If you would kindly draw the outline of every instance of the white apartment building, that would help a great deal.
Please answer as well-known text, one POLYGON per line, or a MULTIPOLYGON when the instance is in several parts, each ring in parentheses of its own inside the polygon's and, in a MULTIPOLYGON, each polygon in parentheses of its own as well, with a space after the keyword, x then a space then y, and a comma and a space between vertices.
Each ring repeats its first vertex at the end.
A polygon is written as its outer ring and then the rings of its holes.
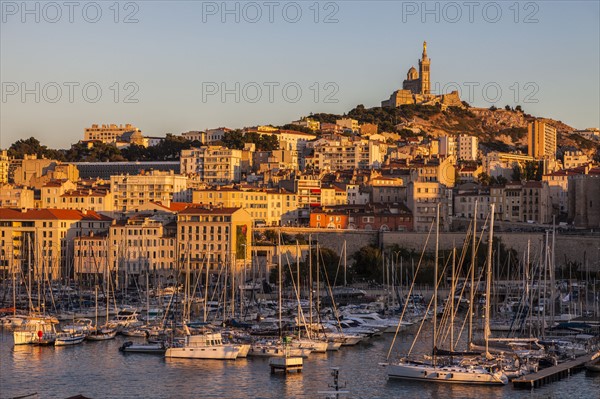
POLYGON ((457 146, 457 156, 459 160, 473 161, 478 159, 478 138, 474 136, 464 135, 458 135, 457 146))
POLYGON ((120 212, 127 212, 136 211, 141 206, 149 202, 160 202, 168 206, 172 201, 177 202, 190 202, 190 195, 187 186, 188 179, 186 176, 176 175, 171 172, 153 171, 149 173, 131 176, 132 175, 119 175, 111 176, 110 181, 110 190, 113 194, 114 206, 114 210, 120 212))
POLYGON ((455 136, 442 136, 438 138, 439 144, 439 155, 442 157, 457 157, 457 140, 455 136))
POLYGON ((352 139, 341 136, 335 136, 330 139, 324 138, 319 140, 314 143, 314 155, 312 159, 313 167, 322 171, 333 171, 355 169, 379 169, 384 162, 387 149, 387 145, 377 141, 356 139, 352 139))
POLYGON ((242 155, 242 151, 219 146, 204 146, 197 148, 193 148, 186 150, 182 150, 180 158, 180 170, 182 174, 189 175, 196 175, 200 181, 210 184, 216 184, 218 185, 241 182, 242 155))

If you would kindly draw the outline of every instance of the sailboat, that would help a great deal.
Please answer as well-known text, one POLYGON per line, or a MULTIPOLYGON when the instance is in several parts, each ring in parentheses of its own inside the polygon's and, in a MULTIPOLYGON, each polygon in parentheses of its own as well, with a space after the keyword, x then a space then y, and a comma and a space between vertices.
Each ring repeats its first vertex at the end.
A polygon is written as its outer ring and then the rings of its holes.
POLYGON ((164 357, 171 358, 205 359, 224 360, 233 360, 237 358, 241 349, 241 345, 230 344, 224 343, 220 332, 206 331, 199 334, 192 334, 189 328, 188 324, 190 317, 191 296, 189 292, 190 288, 190 272, 189 257, 186 266, 185 294, 183 314, 183 327, 185 335, 182 342, 173 342, 173 345, 167 348, 164 357))
MULTIPOLYGON (((495 385, 504 385, 508 384, 508 378, 497 365, 484 363, 458 364, 452 362, 443 364, 437 358, 438 351, 437 344, 437 323, 435 315, 433 321, 433 354, 431 362, 423 362, 407 359, 402 359, 396 363, 386 364, 388 377, 401 379, 423 381, 466 384, 495 385)), ((438 262, 439 238, 439 219, 440 207, 438 203, 436 221, 436 233, 433 307, 437 309, 438 262)), ((492 204, 491 212, 487 269, 488 279, 486 300, 490 298, 492 244, 494 204, 492 204)), ((489 334, 489 306, 486 306, 486 328, 485 332, 486 344, 486 355, 490 356, 487 350, 487 345, 489 334)))
MULTIPOLYGON (((98 288, 96 285, 95 292, 95 326, 93 330, 86 336, 86 339, 92 341, 103 341, 107 340, 114 339, 117 333, 117 330, 106 325, 101 327, 98 326, 98 288)), ((109 317, 110 297, 110 274, 107 273, 107 290, 106 299, 107 297, 106 306, 106 321, 108 322, 109 317)))
MULTIPOLYGON (((301 370, 303 366, 303 357, 290 355, 289 343, 291 342, 291 337, 283 337, 282 324, 282 278, 281 247, 281 233, 278 236, 278 282, 279 284, 278 288, 279 310, 279 330, 281 343, 283 346, 283 356, 274 356, 269 358, 269 364, 271 369, 271 373, 273 373, 277 370, 284 370, 286 373, 291 370, 301 370)), ((297 348, 295 349, 305 350, 305 348, 297 348)))

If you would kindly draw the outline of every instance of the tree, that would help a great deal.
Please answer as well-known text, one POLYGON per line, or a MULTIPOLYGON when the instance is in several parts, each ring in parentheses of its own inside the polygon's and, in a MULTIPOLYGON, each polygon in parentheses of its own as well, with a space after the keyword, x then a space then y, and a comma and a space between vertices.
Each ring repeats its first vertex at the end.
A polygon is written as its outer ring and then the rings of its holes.
POLYGON ((43 145, 34 137, 29 137, 31 138, 18 140, 9 147, 8 151, 8 155, 17 159, 23 159, 25 155, 35 155, 39 158, 43 158, 59 160, 64 160, 64 155, 61 151, 50 149, 43 145))
POLYGON ((78 162, 82 161, 89 162, 111 162, 126 161, 127 159, 123 157, 120 150, 113 145, 104 143, 94 143, 93 147, 89 147, 84 143, 78 143, 73 145, 66 153, 66 160, 72 162, 78 162))
POLYGON ((477 177, 479 182, 483 185, 490 185, 492 181, 490 175, 485 172, 481 172, 477 177))
POLYGON ((525 180, 529 181, 530 180, 540 181, 543 173, 543 168, 541 162, 535 161, 528 161, 525 165, 524 171, 523 172, 525 180))
POLYGON ((352 257, 354 261, 353 274, 358 278, 370 280, 380 281, 382 276, 382 267, 383 257, 380 249, 373 246, 365 246, 355 253, 354 253, 352 257))
POLYGON ((521 167, 519 165, 515 165, 513 168, 513 170, 511 176, 512 181, 521 181, 522 177, 521 167))
POLYGON ((524 112, 521 106, 522 105, 518 105, 515 107, 515 111, 520 112, 524 112))
POLYGON ((494 111, 498 110, 497 109, 497 107, 493 105, 489 107, 489 110, 494 111))
POLYGON ((241 131, 235 131, 225 132, 222 139, 221 138, 222 145, 228 148, 233 149, 241 150, 244 146, 244 137, 241 131))

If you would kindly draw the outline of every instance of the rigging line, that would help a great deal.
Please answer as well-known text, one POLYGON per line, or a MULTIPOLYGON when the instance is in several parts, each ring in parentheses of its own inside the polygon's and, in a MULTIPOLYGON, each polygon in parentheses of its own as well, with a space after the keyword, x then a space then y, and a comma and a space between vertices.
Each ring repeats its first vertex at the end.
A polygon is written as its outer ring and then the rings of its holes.
MULTIPOLYGON (((418 273, 424 257, 425 251, 432 233, 435 219, 431 224, 426 240, 423 247, 415 273, 413 276, 413 280, 410 287, 404 304, 403 309, 398 322, 394 336, 389 348, 386 358, 388 361, 392 351, 403 319, 408 306, 409 300, 413 291, 416 279, 416 276, 418 273)), ((418 336, 418 332, 414 339, 416 340, 418 336)), ((426 317, 424 315, 423 319, 426 317)))

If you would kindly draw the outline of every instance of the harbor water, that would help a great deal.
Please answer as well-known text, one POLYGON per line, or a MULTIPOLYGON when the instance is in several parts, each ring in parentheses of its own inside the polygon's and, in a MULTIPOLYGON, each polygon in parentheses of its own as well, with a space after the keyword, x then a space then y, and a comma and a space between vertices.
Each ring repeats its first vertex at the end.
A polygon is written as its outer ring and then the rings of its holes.
MULTIPOLYGON (((600 399, 600 374, 593 374, 583 371, 568 378, 531 391, 514 389, 512 384, 502 387, 494 387, 425 383, 387 379, 385 368, 379 364, 385 360, 393 335, 389 334, 352 347, 343 347, 337 352, 310 355, 304 362, 303 372, 296 374, 270 374, 268 359, 260 358, 239 359, 232 361, 169 359, 156 355, 120 353, 118 349, 128 338, 120 336, 111 341, 89 342, 70 347, 13 346, 12 330, 0 330, 0 397, 4 399, 35 394, 31 398, 65 398, 79 394, 93 398, 325 398, 323 391, 331 391, 331 367, 340 367, 340 381, 349 393, 339 398, 504 398, 508 399, 529 398, 600 399)), ((406 353, 413 340, 413 332, 399 334, 394 348, 406 353)), ((428 343, 425 335, 414 350, 423 351, 428 343)))

